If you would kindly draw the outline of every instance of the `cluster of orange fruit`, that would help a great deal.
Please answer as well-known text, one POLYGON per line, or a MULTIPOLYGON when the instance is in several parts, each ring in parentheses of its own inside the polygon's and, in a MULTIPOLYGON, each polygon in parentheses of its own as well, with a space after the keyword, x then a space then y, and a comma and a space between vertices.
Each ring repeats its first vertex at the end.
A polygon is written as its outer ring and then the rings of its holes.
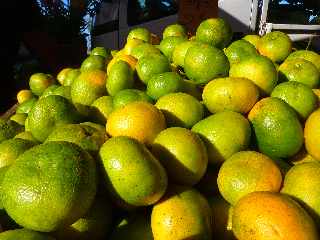
POLYGON ((8 120, 0 120, 0 224, 3 230, 0 239, 86 239, 183 240, 187 239, 292 240, 320 240, 320 93, 320 55, 313 51, 293 49, 291 40, 287 34, 277 31, 262 36, 250 35, 232 42, 232 31, 228 23, 220 18, 204 20, 198 27, 195 36, 188 38, 184 27, 178 24, 169 25, 164 29, 161 41, 157 42, 155 36, 144 28, 134 28, 129 34, 125 46, 119 50, 108 51, 102 47, 94 48, 78 69, 64 68, 54 78, 52 74, 34 73, 29 80, 30 89, 21 90, 17 95, 19 104, 14 115, 8 120))

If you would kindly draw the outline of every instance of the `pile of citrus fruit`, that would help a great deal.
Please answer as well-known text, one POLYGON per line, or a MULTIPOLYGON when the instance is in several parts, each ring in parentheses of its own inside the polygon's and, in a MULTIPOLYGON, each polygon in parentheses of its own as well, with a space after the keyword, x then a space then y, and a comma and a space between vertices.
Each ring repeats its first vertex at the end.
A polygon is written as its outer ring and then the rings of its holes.
POLYGON ((195 36, 188 37, 184 27, 178 24, 169 25, 165 28, 161 39, 144 28, 134 28, 129 34, 123 49, 109 51, 101 47, 95 47, 77 69, 66 67, 57 74, 35 73, 29 79, 30 89, 21 90, 17 95, 18 106, 14 115, 0 121, 0 240, 10 239, 39 240, 45 239, 136 240, 232 240, 320 240, 320 88, 320 55, 313 51, 293 49, 291 40, 285 33, 275 31, 262 36, 250 35, 232 42, 232 32, 228 23, 219 18, 205 20, 198 26, 195 36))

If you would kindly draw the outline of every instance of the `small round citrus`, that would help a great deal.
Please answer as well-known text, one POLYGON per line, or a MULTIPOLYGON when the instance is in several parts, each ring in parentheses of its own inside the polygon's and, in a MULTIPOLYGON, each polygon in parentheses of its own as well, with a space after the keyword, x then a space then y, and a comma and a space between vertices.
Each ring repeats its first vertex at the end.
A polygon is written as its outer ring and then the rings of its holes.
POLYGON ((265 192, 252 192, 240 199, 233 209, 232 224, 232 228, 236 238, 240 240, 255 239, 263 240, 278 239, 303 240, 314 240, 318 239, 318 235, 315 224, 312 219, 300 205, 288 196, 279 193, 265 192))
POLYGON ((168 58, 171 63, 172 60, 172 53, 173 55, 174 48, 183 42, 187 41, 187 38, 178 36, 171 36, 164 38, 160 43, 159 48, 164 55, 168 58))
POLYGON ((30 90, 33 91, 31 92, 37 96, 41 96, 45 89, 47 88, 55 82, 53 76, 49 75, 51 74, 39 73, 35 73, 30 77, 29 82, 30 90))
POLYGON ((138 27, 133 29, 128 33, 127 40, 128 41, 130 39, 139 39, 145 42, 150 42, 151 40, 151 34, 149 30, 145 28, 141 27, 138 27))
POLYGON ((20 225, 29 229, 46 232, 53 231, 64 225, 68 225, 73 223, 86 213, 93 201, 96 193, 96 168, 94 159, 85 151, 75 144, 67 142, 50 142, 33 147, 22 154, 10 167, 6 173, 2 183, 3 191, 3 195, 2 199, 4 207, 9 215, 20 225))
POLYGON ((187 37, 186 29, 183 25, 177 24, 172 24, 167 26, 166 26, 163 32, 163 39, 167 37, 173 36, 180 37, 187 37))
POLYGON ((185 56, 184 65, 184 69, 186 74, 189 79, 199 84, 204 84, 215 78, 219 77, 223 77, 228 75, 229 67, 229 63, 228 59, 223 52, 223 51, 212 46, 204 44, 199 45, 191 46, 188 50, 185 56))
POLYGON ((219 191, 226 201, 228 201, 231 205, 235 205, 241 198, 249 193, 257 191, 262 191, 279 192, 282 182, 282 175, 277 165, 267 156, 258 152, 252 151, 241 151, 234 154, 223 163, 219 171, 217 182, 218 182, 219 191))
POLYGON ((262 37, 261 38, 258 44, 258 50, 260 54, 269 58, 274 62, 281 62, 285 60, 291 52, 292 50, 292 44, 291 40, 288 35, 282 32, 278 31, 275 31, 268 33, 262 37))
POLYGON ((290 54, 287 59, 302 58, 313 63, 317 68, 320 72, 320 55, 317 53, 313 51, 307 50, 297 50, 290 54))
POLYGON ((260 40, 261 37, 258 35, 252 34, 250 34, 245 36, 241 39, 243 39, 247 41, 253 45, 254 45, 257 50, 258 48, 258 44, 260 40))
POLYGON ((151 150, 160 161, 166 169, 171 180, 178 184, 193 186, 202 178, 207 168, 208 160, 206 149, 204 144, 197 134, 194 133, 187 129, 178 127, 171 128, 168 128, 159 133, 152 144, 152 148, 151 150))
POLYGON ((230 64, 236 64, 240 62, 245 59, 249 58, 252 56, 256 56, 258 53, 256 49, 252 44, 247 41, 243 40, 237 40, 230 44, 224 51, 229 60, 230 64))
POLYGON ((114 96, 113 101, 113 109, 116 109, 121 108, 132 102, 141 101, 152 103, 153 103, 151 98, 146 94, 146 92, 136 89, 125 89, 120 91, 114 96))
POLYGON ((249 145, 251 136, 251 130, 250 125, 247 119, 239 113, 234 112, 230 111, 223 111, 210 116, 202 120, 193 126, 192 130, 200 135, 206 146, 208 151, 209 162, 212 164, 220 164, 230 157, 235 153, 244 150, 246 150, 249 145))
POLYGON ((208 109, 211 113, 215 113, 220 111, 229 110, 245 114, 250 111, 259 98, 259 91, 257 87, 253 82, 248 79, 244 78, 220 78, 211 81, 206 85, 203 91, 202 97, 204 103, 208 109))
POLYGON ((271 94, 271 97, 276 97, 281 99, 290 105, 298 114, 301 119, 305 120, 318 106, 318 98, 313 92, 311 88, 301 83, 293 81, 285 82, 280 84, 275 87, 271 94))
POLYGON ((320 84, 320 72, 313 63, 309 61, 302 58, 291 58, 293 59, 288 59, 282 63, 279 67, 279 80, 284 81, 296 81, 304 84, 310 87, 311 88, 317 88, 320 84))
POLYGON ((20 90, 17 94, 17 100, 19 104, 20 104, 34 97, 34 95, 33 95, 31 90, 23 89, 25 90, 20 90))
POLYGON ((200 41, 221 49, 227 46, 230 42, 232 38, 232 30, 230 26, 226 21, 221 18, 210 18, 201 22, 196 31, 196 37, 197 41, 200 41))
POLYGON ((202 103, 194 97, 188 94, 179 92, 180 93, 172 93, 165 95, 158 99, 155 105, 158 108, 162 111, 166 119, 167 125, 171 127, 174 126, 178 126, 188 128, 190 128, 204 117, 204 109, 202 103))
POLYGON ((147 84, 147 88, 146 92, 152 99, 156 100, 165 95, 170 93, 179 92, 183 89, 183 82, 182 78, 178 73, 174 72, 166 72, 164 73, 156 74, 151 77, 147 84))
POLYGON ((109 116, 106 127, 106 130, 109 135, 113 137, 118 136, 128 136, 136 139, 143 143, 151 144, 156 136, 166 127, 165 119, 161 111, 151 104, 146 102, 139 101, 130 103, 122 108, 113 111, 109 116))

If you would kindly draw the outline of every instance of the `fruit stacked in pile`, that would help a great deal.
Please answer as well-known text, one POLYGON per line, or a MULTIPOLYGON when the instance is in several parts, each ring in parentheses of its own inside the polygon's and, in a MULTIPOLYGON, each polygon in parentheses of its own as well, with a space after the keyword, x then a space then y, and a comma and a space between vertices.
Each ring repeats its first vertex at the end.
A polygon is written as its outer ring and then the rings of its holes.
POLYGON ((101 47, 94 48, 78 69, 65 67, 55 76, 43 73, 34 73, 30 79, 30 90, 21 90, 17 96, 19 104, 15 114, 8 120, 0 120, 0 222, 2 229, 0 239, 98 239, 171 240, 199 239, 313 240, 319 239, 320 213, 320 122, 319 94, 320 78, 320 56, 313 51, 292 49, 292 42, 285 33, 274 31, 263 36, 247 35, 243 39, 232 41, 231 27, 222 19, 207 19, 200 24, 195 36, 188 37, 183 26, 176 24, 166 26, 161 40, 142 27, 134 29, 129 33, 125 46, 120 50, 108 51, 101 47))

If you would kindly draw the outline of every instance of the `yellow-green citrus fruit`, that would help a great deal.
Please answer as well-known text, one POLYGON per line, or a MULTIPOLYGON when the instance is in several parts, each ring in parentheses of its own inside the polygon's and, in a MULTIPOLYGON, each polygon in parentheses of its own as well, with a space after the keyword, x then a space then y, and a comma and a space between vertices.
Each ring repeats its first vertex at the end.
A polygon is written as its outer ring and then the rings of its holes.
POLYGON ((258 46, 258 43, 260 39, 260 36, 258 35, 250 34, 245 36, 241 39, 243 39, 247 41, 253 45, 254 45, 257 50, 258 46))
POLYGON ((207 152, 204 144, 198 135, 185 128, 175 127, 171 128, 168 128, 159 133, 152 144, 152 152, 166 169, 170 180, 178 184, 193 186, 204 176, 208 162, 207 152))
POLYGON ((313 51, 307 50, 297 50, 289 55, 287 59, 303 58, 304 59, 313 63, 317 68, 320 72, 320 55, 317 53, 313 51))
POLYGON ((204 84, 215 78, 219 77, 223 77, 228 75, 229 67, 229 63, 228 59, 223 52, 223 51, 212 46, 204 44, 200 45, 196 45, 192 46, 187 50, 184 61, 184 69, 187 77, 198 84, 204 84))
POLYGON ((260 151, 270 157, 285 158, 295 155, 299 151, 303 144, 303 130, 296 113, 286 102, 278 98, 269 97, 263 99, 256 103, 249 113, 248 118, 250 121, 254 130, 255 140, 260 151))
POLYGON ((164 38, 160 43, 159 48, 164 55, 168 58, 171 63, 172 61, 172 53, 173 55, 174 48, 183 42, 187 41, 187 38, 178 36, 171 36, 164 38))
POLYGON ((167 176, 165 170, 159 162, 143 144, 133 138, 122 136, 111 138, 104 143, 100 150, 99 154, 102 162, 104 175, 107 188, 119 205, 123 204, 131 206, 146 206, 154 204, 162 197, 166 190, 167 186, 167 176))
POLYGON ((269 33, 268 33, 261 37, 260 41, 258 43, 258 50, 260 54, 269 58, 274 62, 281 62, 285 60, 291 52, 292 50, 292 42, 288 35, 282 32, 278 31, 274 31, 269 33))
POLYGON ((230 64, 236 64, 242 61, 251 57, 252 56, 256 56, 258 53, 256 49, 252 44, 247 41, 243 40, 237 40, 230 44, 224 51, 229 60, 230 64))
POLYGON ((190 128, 204 117, 204 109, 202 103, 194 97, 188 94, 179 92, 180 93, 171 93, 163 96, 156 102, 155 106, 162 111, 166 119, 167 125, 171 127, 175 126, 187 128, 190 128))
POLYGON ((244 150, 246 150, 249 145, 251 136, 251 130, 250 125, 247 119, 239 113, 234 112, 230 111, 223 111, 210 116, 202 120, 193 126, 192 130, 200 135, 206 146, 208 151, 209 162, 212 164, 220 164, 230 157, 235 153, 244 150))
POLYGON ((271 60, 266 57, 260 56, 259 55, 244 60, 237 64, 231 65, 229 76, 232 77, 241 77, 250 79, 252 82, 258 86, 261 93, 261 95, 265 96, 270 94, 277 83, 278 79, 278 74, 276 69, 274 65, 271 60))
POLYGON ((66 98, 60 96, 52 95, 47 97, 46 97, 39 100, 32 109, 28 117, 28 128, 32 134, 38 141, 43 142, 58 124, 67 123, 77 123, 80 119, 79 115, 75 108, 66 98))
POLYGON ((267 156, 258 152, 252 151, 241 151, 234 154, 223 163, 219 171, 217 182, 218 182, 219 191, 226 201, 228 201, 231 205, 235 205, 240 199, 249 193, 259 191, 279 192, 282 182, 282 175, 277 165, 267 156))
POLYGON ((89 71, 94 70, 105 70, 106 67, 105 58, 99 55, 89 55, 82 63, 80 68, 81 72, 89 71))
POLYGON ((152 103, 153 103, 152 99, 148 96, 146 92, 136 89, 126 89, 119 91, 113 98, 113 104, 114 110, 117 109, 121 108, 132 102, 141 101, 152 103))
POLYGON ((41 73, 36 73, 30 76, 29 83, 30 89, 34 95, 39 96, 44 92, 44 90, 55 82, 54 78, 49 74, 41 73))
POLYGON ((189 239, 211 239, 211 226, 212 218, 209 204, 205 198, 197 191, 195 189, 183 186, 171 186, 171 188, 161 200, 161 201, 154 205, 151 216, 151 224, 154 240, 166 240, 189 239))
POLYGON ((0 233, 0 240, 16 240, 20 239, 27 240, 55 240, 53 237, 49 236, 46 234, 37 232, 32 230, 26 229, 13 229, 15 230, 10 230, 0 233))
POLYGON ((304 132, 305 144, 306 149, 309 154, 316 159, 320 161, 320 147, 319 149, 320 143, 320 109, 314 111, 308 118, 305 124, 304 132))
POLYGON ((183 25, 179 24, 173 24, 166 26, 166 27, 163 32, 163 39, 166 39, 164 38, 174 36, 177 37, 187 37, 187 34, 186 29, 183 25))
POLYGON ((132 29, 128 34, 127 38, 127 42, 129 39, 139 39, 145 42, 150 42, 151 40, 151 34, 149 30, 145 28, 139 27, 132 29))
POLYGON ((280 84, 275 87, 271 94, 271 97, 276 97, 283 100, 291 106, 298 114, 301 119, 305 120, 318 106, 318 98, 314 93, 311 88, 301 83, 293 81, 285 82, 280 84))
POLYGON ((113 110, 113 98, 110 96, 102 96, 94 101, 91 106, 92 108, 92 114, 95 120, 102 124, 105 124, 107 121, 108 117, 113 110))
POLYGON ((220 79, 215 79, 209 82, 205 87, 202 95, 203 101, 206 106, 211 113, 215 113, 220 111, 229 110, 245 114, 250 111, 259 98, 259 91, 257 87, 253 82, 248 79, 244 78, 218 78, 220 79))
POLYGON ((33 147, 22 154, 18 158, 10 167, 6 173, 2 183, 3 191, 3 195, 2 199, 4 207, 8 214, 20 225, 29 229, 38 231, 47 232, 53 231, 64 225, 69 225, 73 223, 85 214, 88 210, 93 202, 96 191, 96 167, 94 159, 85 151, 75 144, 67 142, 50 142, 33 147))
POLYGON ((202 42, 206 43, 218 48, 222 49, 227 46, 230 42, 232 38, 232 30, 230 26, 226 21, 221 18, 210 18, 201 22, 196 31, 196 40, 202 42))
POLYGON ((294 81, 302 83, 310 87, 311 88, 316 88, 319 86, 320 82, 320 72, 313 63, 309 61, 302 58, 291 58, 293 59, 288 59, 282 63, 279 67, 279 80, 284 81, 294 81))

